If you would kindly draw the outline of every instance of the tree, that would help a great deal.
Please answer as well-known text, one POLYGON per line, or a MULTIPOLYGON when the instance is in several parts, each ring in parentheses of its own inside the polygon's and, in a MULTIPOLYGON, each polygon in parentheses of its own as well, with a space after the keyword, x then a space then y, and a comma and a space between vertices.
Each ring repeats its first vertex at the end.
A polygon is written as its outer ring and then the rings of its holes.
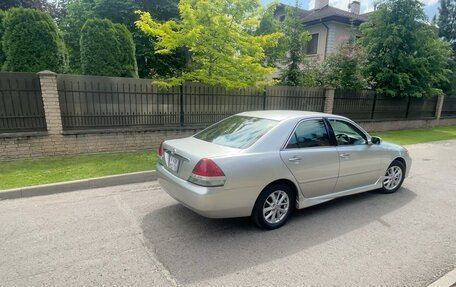
POLYGON ((114 24, 116 31, 116 38, 118 42, 120 53, 118 60, 120 67, 119 72, 119 76, 124 77, 138 77, 138 71, 136 59, 135 54, 135 46, 133 40, 132 35, 125 25, 116 23, 114 24))
MULTIPOLYGON (((284 36, 283 29, 283 24, 277 19, 275 14, 279 6, 277 3, 273 3, 266 7, 264 14, 261 19, 260 24, 256 32, 258 35, 274 33, 280 32, 284 36)), ((287 49, 284 41, 279 40, 276 46, 269 47, 265 47, 265 59, 264 61, 266 65, 271 66, 278 67, 281 61, 286 57, 287 49)))
POLYGON ((448 80, 450 73, 447 66, 449 56, 451 51, 448 43, 439 39, 431 26, 426 23, 427 18, 424 13, 421 2, 417 0, 388 0, 379 6, 377 10, 370 14, 367 22, 361 25, 363 36, 361 42, 365 48, 368 55, 368 63, 366 67, 369 78, 375 83, 374 88, 391 96, 409 96, 414 97, 431 96, 441 92, 437 87, 439 82, 448 80))
POLYGON ((121 0, 68 0, 66 14, 61 24, 66 44, 67 44, 70 56, 71 73, 81 73, 80 52, 80 44, 79 42, 81 30, 85 22, 91 18, 105 18, 117 23, 125 24, 132 34, 135 45, 138 70, 140 77, 147 77, 152 75, 163 76, 171 76, 176 74, 176 71, 182 70, 185 65, 185 57, 181 51, 178 51, 172 55, 162 55, 154 54, 153 40, 145 34, 138 30, 133 22, 138 18, 134 11, 139 9, 149 11, 160 21, 168 20, 171 17, 179 18, 179 14, 177 8, 177 0, 156 0, 152 1, 148 0, 129 1, 121 0))
POLYGON ((286 50, 285 56, 282 60, 282 64, 286 67, 282 70, 281 77, 281 83, 285 85, 298 86, 303 84, 303 72, 301 67, 305 59, 307 42, 310 40, 310 36, 302 24, 300 10, 297 1, 295 7, 286 7, 286 16, 284 20, 282 30, 285 36, 281 39, 286 50))
POLYGON ((446 40, 451 43, 454 55, 456 58, 456 0, 440 0, 439 16, 437 22, 439 29, 439 36, 444 38, 446 40))
POLYGON ((82 73, 81 62, 80 45, 81 31, 83 26, 87 20, 94 17, 94 12, 95 0, 70 0, 67 5, 67 11, 60 25, 63 32, 65 43, 68 49, 70 66, 69 71, 76 74, 82 73))
POLYGON ((452 75, 449 82, 442 83, 442 87, 444 91, 447 95, 456 95, 456 0, 440 0, 440 5, 438 18, 436 22, 439 28, 439 36, 443 38, 449 42, 452 46, 453 53, 451 59, 449 60, 449 64, 453 74, 452 75))
POLYGON ((107 19, 102 19, 94 18, 86 21, 81 32, 81 63, 82 73, 88 75, 112 76, 131 77, 137 77, 137 72, 136 61, 134 51, 134 46, 131 34, 125 26, 121 24, 115 24, 111 21, 107 19))
POLYGON ((155 38, 155 53, 162 54, 168 54, 180 48, 187 48, 191 56, 191 62, 187 70, 167 81, 161 81, 162 84, 173 85, 188 81, 199 81, 214 85, 218 84, 230 88, 236 88, 250 86, 258 86, 268 83, 266 76, 274 70, 270 67, 266 67, 261 63, 265 56, 264 47, 276 45, 280 33, 257 35, 253 34, 258 27, 261 15, 259 3, 255 0, 181 0, 178 6, 180 13, 180 20, 171 20, 161 23, 153 19, 149 12, 140 12, 140 20, 136 21, 136 25, 145 33, 155 38))
POLYGON ((2 0, 0 3, 0 10, 6 10, 10 8, 17 7, 29 8, 33 8, 41 10, 45 10, 48 4, 46 0, 2 0))
POLYGON ((60 73, 65 72, 67 68, 67 54, 61 33, 54 22, 48 14, 38 10, 22 8, 11 8, 6 15, 4 22, 3 49, 5 56, 5 60, 3 69, 7 71, 28 72, 37 72, 43 70, 51 70, 60 73))
POLYGON ((64 12, 64 8, 66 0, 3 0, 0 3, 0 10, 7 10, 14 7, 30 8, 37 9, 49 13, 54 20, 59 20, 64 12))
POLYGON ((2 41, 4 30, 3 21, 6 16, 6 12, 2 10, 0 10, 0 70, 1 72, 1 68, 5 60, 5 55, 3 51, 3 47, 2 42, 4 41, 2 41))

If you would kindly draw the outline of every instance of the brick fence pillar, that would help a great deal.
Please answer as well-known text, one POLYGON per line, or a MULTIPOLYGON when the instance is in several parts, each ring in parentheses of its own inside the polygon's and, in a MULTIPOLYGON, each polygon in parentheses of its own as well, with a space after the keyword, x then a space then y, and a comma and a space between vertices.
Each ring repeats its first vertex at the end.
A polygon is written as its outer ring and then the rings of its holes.
POLYGON ((59 135, 63 132, 60 107, 59 98, 57 87, 57 74, 53 72, 49 71, 43 71, 38 73, 40 81, 43 102, 48 134, 51 135, 59 135))
POLYGON ((443 106, 444 99, 444 95, 438 95, 437 98, 437 100, 435 112, 435 117, 438 122, 440 119, 443 106))
POLYGON ((326 113, 332 113, 333 111, 334 101, 335 89, 333 88, 329 88, 325 89, 325 95, 323 112, 326 113))

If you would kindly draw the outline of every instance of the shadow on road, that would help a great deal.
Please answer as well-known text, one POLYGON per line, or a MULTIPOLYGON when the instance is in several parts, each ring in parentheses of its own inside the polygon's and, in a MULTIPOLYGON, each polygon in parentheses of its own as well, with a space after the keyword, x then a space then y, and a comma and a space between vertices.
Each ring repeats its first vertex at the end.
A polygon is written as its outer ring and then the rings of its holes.
POLYGON ((388 223, 380 218, 398 209, 412 201, 416 196, 413 191, 403 188, 399 192, 389 195, 370 193, 364 193, 337 199, 320 205, 297 211, 288 223, 280 229, 268 232, 260 230, 253 226, 248 218, 230 219, 209 219, 201 217, 179 204, 168 206, 150 213, 143 218, 142 226, 149 248, 153 248, 159 259, 170 271, 180 283, 195 283, 206 279, 218 277, 274 260, 288 256, 329 240, 336 238, 359 228, 374 221, 388 227, 388 223))

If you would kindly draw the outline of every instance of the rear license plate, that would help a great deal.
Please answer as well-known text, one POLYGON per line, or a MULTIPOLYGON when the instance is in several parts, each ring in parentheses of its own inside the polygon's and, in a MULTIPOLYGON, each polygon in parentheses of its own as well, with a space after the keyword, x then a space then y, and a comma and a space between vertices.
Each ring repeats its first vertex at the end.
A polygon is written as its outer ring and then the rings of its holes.
POLYGON ((169 157, 168 166, 172 171, 177 172, 179 167, 179 159, 171 155, 169 157))

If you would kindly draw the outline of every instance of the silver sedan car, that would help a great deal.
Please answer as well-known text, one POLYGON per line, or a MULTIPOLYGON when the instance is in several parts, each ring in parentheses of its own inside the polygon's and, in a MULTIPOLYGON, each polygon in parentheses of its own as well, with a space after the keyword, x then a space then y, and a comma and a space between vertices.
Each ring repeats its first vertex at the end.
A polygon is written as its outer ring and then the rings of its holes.
POLYGON ((213 218, 243 217, 250 216, 257 225, 266 229, 274 229, 283 225, 295 208, 300 209, 328 201, 338 197, 373 190, 378 190, 384 193, 393 193, 399 189, 411 166, 411 159, 406 149, 400 146, 382 141, 380 138, 371 136, 358 125, 348 118, 331 114, 297 111, 254 111, 233 115, 205 129, 191 137, 165 141, 159 146, 157 168, 160 184, 168 194, 188 208, 203 216, 213 218))

